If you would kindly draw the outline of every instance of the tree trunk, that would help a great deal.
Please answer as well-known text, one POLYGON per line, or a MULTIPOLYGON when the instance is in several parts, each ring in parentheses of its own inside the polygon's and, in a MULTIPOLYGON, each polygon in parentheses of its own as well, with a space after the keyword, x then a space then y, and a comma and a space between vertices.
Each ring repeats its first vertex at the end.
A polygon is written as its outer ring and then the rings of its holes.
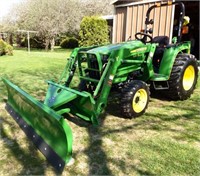
POLYGON ((55 42, 55 38, 53 37, 51 41, 51 51, 54 51, 55 42))
POLYGON ((12 47, 13 45, 13 35, 14 34, 10 33, 9 38, 9 43, 12 47))
POLYGON ((51 40, 47 39, 45 41, 45 50, 48 51, 49 47, 50 41, 51 40))
POLYGON ((17 34, 16 38, 16 42, 18 47, 21 47, 21 35, 19 34, 17 34))

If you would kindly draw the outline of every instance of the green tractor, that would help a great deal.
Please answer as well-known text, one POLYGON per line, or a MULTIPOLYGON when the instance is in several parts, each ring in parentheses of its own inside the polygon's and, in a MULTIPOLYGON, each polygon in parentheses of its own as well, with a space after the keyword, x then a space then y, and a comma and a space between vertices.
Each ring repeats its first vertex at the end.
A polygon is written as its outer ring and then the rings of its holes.
POLYGON ((184 100, 189 98, 195 88, 197 82, 198 70, 196 58, 190 54, 190 41, 181 42, 181 31, 185 14, 184 4, 180 2, 174 2, 172 3, 166 3, 152 6, 147 11, 144 30, 135 34, 136 40, 103 46, 99 46, 83 47, 74 49, 71 54, 65 69, 57 83, 48 80, 48 88, 46 97, 43 103, 36 100, 24 91, 3 77, 3 80, 7 88, 8 94, 7 109, 27 135, 36 145, 54 167, 58 170, 63 170, 65 164, 70 162, 72 158, 72 131, 63 115, 70 117, 75 116, 98 126, 98 118, 107 105, 108 97, 113 88, 117 88, 121 90, 121 107, 122 115, 129 118, 140 116, 144 113, 149 103, 150 87, 155 91, 159 91, 163 92, 170 98, 174 100, 184 100), (153 30, 149 27, 153 24, 153 19, 149 19, 150 13, 152 9, 162 6, 169 6, 172 5, 179 5, 181 10, 180 14, 178 35, 172 44, 169 44, 169 38, 166 36, 159 36, 152 38, 151 34, 153 30), (71 84, 76 71, 80 82, 78 88, 71 88, 71 84))

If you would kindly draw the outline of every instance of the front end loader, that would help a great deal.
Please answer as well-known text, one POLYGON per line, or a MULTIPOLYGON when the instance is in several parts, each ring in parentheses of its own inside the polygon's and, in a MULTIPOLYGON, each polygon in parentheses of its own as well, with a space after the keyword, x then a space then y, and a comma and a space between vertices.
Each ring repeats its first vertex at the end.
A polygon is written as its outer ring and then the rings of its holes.
POLYGON ((48 88, 45 99, 42 103, 37 100, 15 85, 5 78, 1 78, 6 85, 8 93, 7 110, 14 118, 29 137, 57 170, 63 170, 65 164, 70 162, 72 158, 72 131, 65 118, 68 115, 78 117, 95 125, 98 125, 98 116, 105 110, 110 92, 116 87, 122 93, 120 98, 122 115, 129 118, 137 117, 143 114, 147 108, 149 102, 150 86, 156 91, 160 91, 167 95, 172 99, 177 100, 184 100, 189 98, 195 88, 198 73, 197 62, 196 58, 190 54, 190 41, 181 42, 181 32, 185 11, 184 4, 180 2, 168 2, 170 3, 157 4, 149 8, 146 15, 145 26, 144 30, 135 34, 135 40, 110 45, 75 48, 72 52, 65 68, 58 82, 48 81, 48 88), (178 35, 172 44, 168 44, 168 36, 160 36, 152 37, 152 29, 148 27, 153 24, 153 19, 149 19, 150 13, 152 9, 162 6, 170 6, 173 5, 180 5, 180 14, 178 35), (72 88, 72 81, 76 71, 80 82, 78 87, 72 88))

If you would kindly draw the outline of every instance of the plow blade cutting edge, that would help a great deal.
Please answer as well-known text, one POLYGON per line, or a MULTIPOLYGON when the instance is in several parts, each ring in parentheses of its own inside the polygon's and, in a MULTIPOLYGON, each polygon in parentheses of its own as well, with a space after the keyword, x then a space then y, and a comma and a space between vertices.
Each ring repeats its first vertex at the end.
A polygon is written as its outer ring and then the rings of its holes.
POLYGON ((72 132, 70 127, 64 119, 63 117, 58 114, 53 110, 47 106, 36 100, 31 96, 14 84, 7 80, 3 78, 3 81, 7 88, 8 93, 7 110, 13 117, 26 134, 34 143, 56 170, 61 171, 64 169, 65 164, 69 162, 72 158, 72 132))

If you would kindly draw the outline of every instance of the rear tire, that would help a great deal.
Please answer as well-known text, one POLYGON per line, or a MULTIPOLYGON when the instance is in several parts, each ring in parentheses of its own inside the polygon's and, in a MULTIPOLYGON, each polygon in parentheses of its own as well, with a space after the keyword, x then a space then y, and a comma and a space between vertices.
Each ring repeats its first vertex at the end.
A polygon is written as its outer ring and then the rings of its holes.
POLYGON ((147 85, 147 84, 142 81, 137 80, 133 80, 135 81, 131 81, 122 91, 121 106, 121 108, 122 112, 125 117, 132 118, 140 116, 144 113, 147 108, 149 101, 149 89, 147 85))
POLYGON ((197 82, 198 72, 198 68, 196 59, 193 55, 189 54, 179 54, 176 59, 173 66, 169 81, 168 80, 169 86, 169 90, 168 90, 165 92, 168 97, 173 100, 184 100, 190 97, 194 90, 197 82))

